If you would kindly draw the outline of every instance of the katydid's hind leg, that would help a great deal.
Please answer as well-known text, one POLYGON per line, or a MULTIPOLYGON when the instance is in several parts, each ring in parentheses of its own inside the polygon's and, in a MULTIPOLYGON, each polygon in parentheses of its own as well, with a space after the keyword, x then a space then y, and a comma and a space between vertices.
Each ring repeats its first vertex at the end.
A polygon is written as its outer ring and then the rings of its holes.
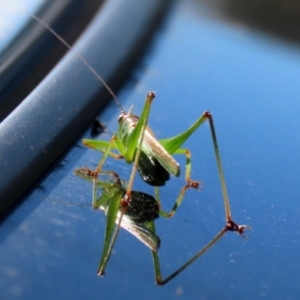
POLYGON ((217 140, 212 114, 208 111, 207 111, 202 115, 208 120, 209 124, 211 133, 215 155, 221 186, 225 211, 225 216, 226 222, 225 227, 226 231, 233 231, 245 238, 248 238, 244 234, 245 229, 251 229, 251 226, 245 225, 239 225, 235 223, 232 219, 230 204, 226 185, 225 178, 222 165, 221 158, 218 145, 217 140))
POLYGON ((251 229, 251 227, 246 225, 239 225, 234 222, 231 220, 227 220, 226 224, 225 225, 221 230, 215 237, 211 239, 209 243, 208 243, 192 257, 185 263, 165 279, 162 279, 157 253, 152 253, 154 264, 155 270, 156 284, 162 286, 160 285, 164 285, 173 279, 199 258, 211 248, 224 236, 227 231, 233 231, 245 238, 247 238, 248 237, 244 235, 244 230, 247 229, 251 229))
POLYGON ((212 114, 208 111, 206 111, 203 115, 208 121, 209 123, 213 144, 218 171, 223 197, 225 212, 226 225, 225 226, 226 230, 230 231, 234 231, 241 235, 241 236, 247 238, 244 234, 244 230, 247 229, 251 229, 251 227, 247 225, 237 225, 232 219, 230 204, 226 185, 224 173, 222 165, 221 158, 218 145, 217 140, 212 114))
MULTIPOLYGON (((222 238, 227 231, 231 231, 235 232, 246 239, 248 237, 243 233, 247 229, 251 229, 251 227, 247 225, 239 225, 233 221, 231 214, 230 206, 225 180, 224 174, 223 170, 215 131, 212 116, 210 112, 205 112, 201 118, 202 124, 205 120, 209 121, 210 128, 216 159, 221 186, 223 195, 225 211, 225 217, 226 221, 225 225, 219 233, 207 244, 191 258, 184 264, 169 276, 166 279, 162 280, 160 275, 157 285, 163 285, 169 282, 205 253, 222 238)), ((187 172, 190 172, 190 162, 187 162, 187 172)), ((177 200, 174 207, 177 208, 176 206, 177 200)), ((183 149, 178 149, 181 151, 183 149)), ((178 150, 175 152, 178 153, 178 150)))

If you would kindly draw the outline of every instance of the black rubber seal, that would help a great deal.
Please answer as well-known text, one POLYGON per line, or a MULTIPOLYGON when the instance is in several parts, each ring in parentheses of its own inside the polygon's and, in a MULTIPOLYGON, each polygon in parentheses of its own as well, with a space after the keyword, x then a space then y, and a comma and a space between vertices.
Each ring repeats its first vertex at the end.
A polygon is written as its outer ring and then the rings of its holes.
MULTIPOLYGON (((23 194, 47 169, 66 149, 83 130, 110 97, 106 89, 99 82, 73 54, 69 53, 45 79, 0 125, 0 212, 3 212, 23 194)), ((88 28, 74 47, 97 71, 114 90, 128 73, 138 56, 145 47, 162 14, 168 6, 168 1, 154 0, 128 0, 124 1, 110 0, 105 3, 88 28)))
MULTIPOLYGON (((1 54, 0 59, 0 122, 6 118, 36 87, 57 63, 68 50, 59 40, 49 33, 49 31, 41 25, 29 15, 27 15, 29 21, 27 25, 11 43, 7 47, 1 54)), ((90 22, 103 2, 103 0, 89 0, 85 1, 79 0, 61 0, 57 1, 48 1, 44 3, 37 14, 46 24, 51 24, 51 28, 65 39, 69 44, 73 44, 90 22)))

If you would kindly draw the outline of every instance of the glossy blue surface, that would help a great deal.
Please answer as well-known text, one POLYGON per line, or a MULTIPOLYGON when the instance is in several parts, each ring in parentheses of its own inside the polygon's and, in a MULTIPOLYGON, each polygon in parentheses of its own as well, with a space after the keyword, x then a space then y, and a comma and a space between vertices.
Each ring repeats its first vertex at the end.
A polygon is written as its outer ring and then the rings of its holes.
POLYGON ((0 29, 1 27, 0 36, 0 52, 2 52, 9 44, 23 29, 23 28, 30 19, 29 13, 35 13, 42 5, 46 1, 40 0, 21 0, 17 2, 4 2, 4 1, 0 3, 0 29))
MULTIPOLYGON (((118 97, 126 110, 133 104, 135 113, 140 112, 147 92, 154 89, 157 93, 151 113, 150 124, 158 138, 169 137, 184 130, 207 109, 213 113, 234 220, 241 224, 248 224, 253 227, 248 241, 230 232, 207 253, 166 286, 158 288, 154 285, 151 255, 146 247, 125 231, 121 230, 104 279, 95 275, 103 243, 105 215, 86 206, 79 206, 91 202, 91 186, 73 175, 74 168, 84 166, 95 167, 101 155, 95 151, 83 148, 80 141, 14 212, 0 226, 0 255, 3 259, 0 268, 0 290, 5 299, 67 299, 71 298, 108 299, 138 298, 151 299, 158 297, 166 299, 298 299, 300 294, 298 257, 299 245, 299 210, 298 206, 299 186, 299 139, 297 134, 299 103, 300 52, 298 48, 266 35, 214 17, 193 1, 182 1, 176 5, 140 68, 118 97)), ((157 232, 163 242, 159 251, 163 276, 167 276, 205 245, 224 225, 224 208, 208 124, 204 124, 185 145, 192 151, 192 177, 204 182, 202 191, 190 191, 172 220, 157 220, 157 232)), ((161 192, 163 208, 170 208, 184 182, 183 178, 173 178, 161 192)), ((112 102, 99 117, 109 132, 116 131, 119 111, 112 102)), ((123 180, 128 178, 131 168, 123 162, 111 160, 104 167, 117 171, 123 180)), ((134 188, 152 194, 152 189, 137 178, 134 188)), ((100 137, 109 139, 112 134, 108 133, 100 137)), ((82 135, 86 138, 90 136, 89 131, 82 135)), ((180 164, 184 165, 184 159, 179 157, 180 164)))

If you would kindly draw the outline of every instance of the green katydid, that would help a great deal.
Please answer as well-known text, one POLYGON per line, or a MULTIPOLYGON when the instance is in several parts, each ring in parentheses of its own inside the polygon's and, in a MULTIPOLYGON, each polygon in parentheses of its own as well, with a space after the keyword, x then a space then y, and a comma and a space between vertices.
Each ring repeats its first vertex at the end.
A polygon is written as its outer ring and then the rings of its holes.
MULTIPOLYGON (((164 285, 174 278, 208 250, 228 231, 234 231, 243 236, 243 232, 248 226, 245 225, 239 226, 227 217, 227 222, 220 232, 208 243, 190 259, 174 272, 166 278, 162 279, 158 255, 157 252, 160 246, 160 239, 156 234, 154 220, 161 216, 169 217, 170 213, 163 212, 160 208, 160 201, 157 194, 155 198, 147 194, 133 190, 131 193, 131 200, 130 205, 124 213, 122 210, 121 202, 126 192, 126 187, 122 185, 120 178, 115 172, 104 172, 113 175, 113 181, 101 181, 97 178, 95 182, 96 189, 99 189, 101 193, 94 204, 94 208, 102 210, 107 215, 104 242, 100 263, 98 269, 98 274, 103 275, 104 269, 109 259, 116 237, 119 226, 123 228, 132 234, 147 246, 151 251, 154 265, 155 281, 157 285, 164 285), (117 229, 114 229, 116 224, 118 224, 117 229)), ((75 170, 76 175, 90 182, 94 182, 94 178, 89 169, 85 168, 75 170)), ((183 188, 173 207, 172 211, 176 210, 182 200, 186 189, 183 188)))
MULTIPOLYGON (((125 214, 130 204, 132 196, 132 187, 136 172, 138 168, 140 155, 143 156, 142 147, 144 134, 147 126, 151 103, 155 96, 152 92, 148 93, 143 112, 139 121, 132 119, 131 116, 125 113, 122 108, 116 97, 109 87, 97 73, 86 61, 80 54, 73 50, 69 44, 64 40, 51 28, 44 22, 32 14, 32 17, 44 26, 80 59, 103 84, 108 90, 115 100, 122 112, 119 120, 123 119, 128 127, 130 134, 128 137, 126 129, 123 132, 123 137, 130 147, 126 147, 126 154, 125 156, 128 160, 128 162, 134 162, 134 164, 125 195, 124 195, 120 204, 122 208, 120 217, 119 218, 119 224, 115 232, 113 240, 111 244, 109 252, 111 251, 121 223, 123 214, 125 214), (130 123, 134 120, 134 124, 130 123), (132 147, 132 145, 136 145, 136 147, 132 147)), ((103 163, 108 155, 117 156, 110 152, 110 147, 113 147, 115 143, 120 145, 118 147, 125 148, 118 141, 117 137, 113 136, 110 142, 106 142, 110 146, 104 150, 104 154, 96 170, 94 171, 88 170, 88 175, 93 178, 93 207, 98 207, 96 196, 96 187, 97 177, 99 173, 106 173, 101 168, 103 163)), ((190 181, 189 185, 183 187, 179 197, 181 199, 187 188, 191 186, 198 187, 198 183, 191 180, 190 181)), ((179 175, 179 166, 171 156, 161 147, 161 148, 174 163, 175 169, 177 169, 176 174, 179 175)), ((175 207, 166 217, 172 216, 182 200, 176 202, 175 207)), ((99 269, 99 275, 104 275, 105 262, 104 267, 99 269)), ((108 218, 111 218, 109 211, 108 218)), ((107 257, 109 257, 108 253, 107 257)))
MULTIPOLYGON (((132 202, 132 189, 136 171, 140 173, 142 178, 148 183, 155 186, 159 186, 164 185, 169 178, 169 174, 179 177, 180 171, 179 165, 172 156, 174 154, 184 154, 186 157, 186 178, 187 184, 183 189, 191 187, 198 188, 199 182, 191 180, 190 176, 191 170, 190 156, 190 151, 179 147, 186 141, 195 130, 206 121, 209 121, 210 128, 219 175, 222 189, 225 211, 226 225, 214 239, 188 262, 178 271, 171 275, 172 279, 178 273, 206 251, 229 230, 243 235, 244 229, 250 226, 243 225, 239 226, 232 220, 226 186, 215 132, 212 115, 207 111, 202 114, 191 127, 182 133, 174 137, 158 141, 152 132, 148 127, 148 121, 151 104, 155 96, 153 92, 148 93, 141 117, 131 114, 131 110, 126 114, 116 97, 110 88, 98 74, 86 61, 80 54, 73 50, 69 44, 68 44, 45 23, 35 16, 31 16, 43 25, 79 58, 101 82, 108 90, 121 110, 121 114, 119 118, 119 129, 118 134, 114 135, 110 141, 88 140, 83 141, 86 146, 99 150, 104 153, 97 167, 94 171, 86 169, 88 176, 93 178, 93 206, 97 207, 96 187, 98 174, 105 173, 102 169, 103 164, 108 156, 119 158, 124 158, 128 164, 133 163, 132 171, 126 191, 119 202, 120 204, 120 214, 117 227, 111 242, 108 247, 107 252, 107 260, 114 243, 116 239, 117 233, 122 223, 122 219, 132 202), (116 154, 110 150, 117 149, 120 154, 116 154)), ((108 212, 108 220, 116 220, 115 213, 110 213, 110 209, 108 212)), ((158 284, 171 280, 167 278, 165 281, 157 280, 158 284)), ((174 210, 167 216, 170 216, 176 211, 174 210)), ((99 272, 104 274, 104 268, 99 272)), ((178 203, 175 205, 177 209, 178 203)))
MULTIPOLYGON (((185 154, 187 159, 186 166, 186 180, 189 187, 198 188, 199 182, 191 180, 190 175, 191 171, 190 158, 190 150, 179 148, 188 137, 207 119, 203 115, 190 129, 174 138, 164 140, 160 142, 155 138, 152 131, 147 127, 151 104, 155 96, 153 92, 148 93, 141 117, 131 114, 131 110, 126 114, 114 93, 101 77, 87 62, 82 56, 78 53, 52 29, 44 22, 34 15, 31 16, 45 27, 80 59, 107 89, 114 99, 121 111, 119 118, 119 129, 118 134, 114 135, 110 141, 90 140, 83 140, 84 144, 89 147, 94 148, 104 153, 97 167, 93 172, 95 179, 102 170, 102 167, 108 155, 117 158, 124 158, 128 164, 134 163, 123 204, 130 202, 131 192, 136 172, 137 169, 144 180, 151 185, 158 186, 164 185, 169 178, 169 174, 179 177, 180 171, 179 165, 170 154, 185 154), (118 149, 120 154, 115 154, 109 150, 118 149)), ((93 195, 95 190, 95 184, 93 184, 93 195)), ((95 201, 93 196, 93 202, 95 201)))

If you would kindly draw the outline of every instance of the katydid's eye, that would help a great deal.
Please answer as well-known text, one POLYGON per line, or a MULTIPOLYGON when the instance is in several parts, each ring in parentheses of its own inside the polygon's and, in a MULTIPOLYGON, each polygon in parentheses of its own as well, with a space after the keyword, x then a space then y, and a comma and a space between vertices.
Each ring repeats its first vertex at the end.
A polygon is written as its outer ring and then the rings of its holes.
POLYGON ((119 123, 123 120, 124 116, 123 112, 122 114, 120 114, 119 118, 118 116, 118 121, 119 123))

